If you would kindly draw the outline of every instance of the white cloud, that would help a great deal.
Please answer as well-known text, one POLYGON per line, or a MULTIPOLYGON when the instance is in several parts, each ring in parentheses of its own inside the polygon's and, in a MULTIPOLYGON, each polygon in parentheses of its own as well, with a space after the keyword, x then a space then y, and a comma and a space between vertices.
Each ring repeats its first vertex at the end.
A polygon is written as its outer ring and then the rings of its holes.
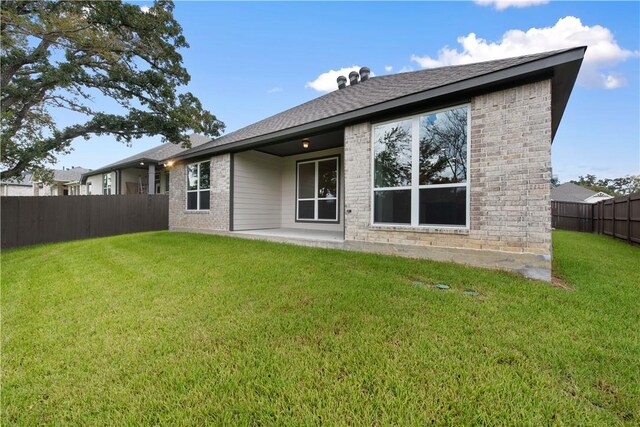
POLYGON ((150 11, 150 7, 146 6, 141 6, 140 9, 143 13, 148 13, 150 11))
POLYGON ((461 46, 461 51, 446 46, 439 51, 437 57, 411 55, 411 60, 424 68, 431 68, 449 65, 465 64, 567 48, 584 45, 588 47, 582 66, 579 79, 581 83, 591 87, 618 88, 626 82, 623 76, 606 70, 629 58, 639 56, 640 52, 627 50, 618 45, 612 32, 607 28, 597 25, 591 26, 583 25, 580 19, 572 16, 568 16, 558 20, 554 26, 542 28, 531 28, 527 31, 515 30, 506 31, 499 42, 491 42, 478 37, 474 32, 456 39, 461 46))
POLYGON ((627 81, 625 77, 619 74, 610 74, 606 75, 602 74, 601 77, 605 88, 609 89, 613 89, 622 87, 626 85, 627 81))
POLYGON ((386 72, 390 72, 393 71, 393 66, 388 65, 384 67, 384 68, 386 72))
MULTIPOLYGON (((305 87, 313 89, 320 92, 329 92, 338 89, 337 80, 340 75, 347 77, 347 84, 349 83, 348 78, 349 73, 353 71, 358 72, 361 67, 356 65, 346 67, 336 70, 330 70, 327 72, 320 74, 315 80, 306 83, 305 87)), ((374 77, 375 75, 372 71, 369 76, 374 77)))
POLYGON ((474 0, 475 3, 482 6, 493 6, 497 10, 501 11, 511 7, 519 8, 523 8, 545 4, 549 3, 549 0, 474 0))
POLYGON ((267 90, 267 93, 271 94, 273 93, 282 92, 283 90, 283 88, 281 87, 276 86, 276 87, 271 88, 267 90))

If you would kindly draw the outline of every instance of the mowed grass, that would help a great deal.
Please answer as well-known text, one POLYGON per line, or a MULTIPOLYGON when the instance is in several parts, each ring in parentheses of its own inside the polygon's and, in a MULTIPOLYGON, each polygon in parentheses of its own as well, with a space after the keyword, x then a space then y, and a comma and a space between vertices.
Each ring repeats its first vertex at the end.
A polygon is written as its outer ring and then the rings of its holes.
POLYGON ((39 246, 2 252, 2 424, 112 424, 173 424, 384 425, 461 424, 516 425, 637 425, 640 421, 640 249, 605 237, 567 232, 554 233, 555 270, 572 291, 498 272, 450 264, 311 248, 204 235, 158 232, 39 246), (437 283, 449 284, 450 290, 435 289, 437 283), (467 288, 480 292, 476 297, 464 293, 467 288))

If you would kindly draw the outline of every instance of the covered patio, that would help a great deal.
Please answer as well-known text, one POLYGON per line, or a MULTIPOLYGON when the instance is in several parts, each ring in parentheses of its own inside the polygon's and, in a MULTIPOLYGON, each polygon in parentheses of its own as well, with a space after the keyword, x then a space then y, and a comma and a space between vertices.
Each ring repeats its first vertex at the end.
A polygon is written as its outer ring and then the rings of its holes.
POLYGON ((285 142, 257 147, 253 149, 234 153, 232 158, 231 219, 231 232, 273 240, 287 241, 309 240, 327 242, 342 242, 344 237, 344 168, 343 164, 344 131, 340 129, 285 142))

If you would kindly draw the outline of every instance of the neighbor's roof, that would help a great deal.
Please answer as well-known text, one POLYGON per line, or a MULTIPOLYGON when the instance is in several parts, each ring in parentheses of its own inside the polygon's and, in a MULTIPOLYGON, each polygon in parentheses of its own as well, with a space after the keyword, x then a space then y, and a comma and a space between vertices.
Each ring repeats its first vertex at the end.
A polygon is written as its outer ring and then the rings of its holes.
POLYGON ((5 185, 28 186, 32 186, 32 177, 31 173, 23 172, 20 179, 14 178, 6 180, 1 180, 0 183, 1 185, 5 185))
MULTIPOLYGON (((148 163, 151 162, 160 162, 165 159, 170 158, 185 150, 181 145, 168 142, 152 148, 99 168, 88 173, 84 173, 82 177, 83 183, 86 179, 86 177, 136 165, 142 162, 148 163)), ((193 134, 189 136, 191 147, 198 147, 211 139, 199 134, 193 134)))
POLYGON ((556 187, 551 189, 551 200, 555 201, 574 202, 584 202, 588 198, 599 193, 591 190, 573 183, 569 182, 560 185, 556 187))
POLYGON ((552 127, 554 135, 576 78, 586 47, 569 49, 464 65, 443 67, 419 71, 372 77, 367 81, 332 92, 179 154, 176 159, 190 158, 217 152, 238 151, 256 146, 291 140, 301 135, 331 130, 377 115, 394 108, 415 106, 428 100, 442 102, 442 96, 468 95, 482 90, 486 91, 506 84, 552 77, 552 100, 553 104, 552 127))
POLYGON ((92 170, 80 167, 73 167, 68 169, 58 170, 53 170, 54 177, 53 178, 54 181, 65 182, 72 182, 79 181, 82 175, 91 171, 92 170))

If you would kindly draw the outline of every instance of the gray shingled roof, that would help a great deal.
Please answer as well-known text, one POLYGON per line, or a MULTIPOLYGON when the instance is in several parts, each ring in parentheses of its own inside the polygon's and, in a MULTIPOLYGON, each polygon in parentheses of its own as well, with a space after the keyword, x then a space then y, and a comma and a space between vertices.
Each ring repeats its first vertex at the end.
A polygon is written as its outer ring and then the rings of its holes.
POLYGON ((20 178, 13 178, 6 180, 0 180, 0 184, 3 185, 10 185, 31 186, 32 184, 32 176, 31 174, 27 172, 23 172, 20 178))
MULTIPOLYGON (((152 148, 107 165, 96 170, 111 169, 116 168, 120 165, 124 165, 130 163, 143 159, 148 160, 154 160, 159 162, 163 160, 171 157, 185 150, 181 145, 168 142, 152 148)), ((193 134, 189 136, 192 148, 197 147, 209 141, 211 139, 199 134, 193 134)))
MULTIPOLYGON (((118 161, 91 171, 87 170, 83 175, 82 179, 86 181, 86 177, 117 169, 120 167, 127 167, 140 161, 151 161, 160 162, 165 159, 170 158, 185 150, 181 145, 168 142, 139 153, 130 156, 118 161)), ((193 134, 189 136, 192 147, 198 147, 211 139, 199 134, 193 134)))
POLYGON ((591 190, 570 182, 559 185, 551 190, 551 200, 555 201, 576 202, 584 202, 588 198, 598 193, 591 190))
POLYGON ((313 122, 421 92, 440 87, 549 57, 564 52, 570 51, 574 48, 498 60, 462 65, 437 68, 418 71, 373 77, 367 81, 332 92, 213 140, 200 146, 181 153, 179 157, 190 155, 212 148, 270 134, 275 132, 313 122))
POLYGON ((53 178, 54 181, 65 182, 71 182, 80 181, 82 174, 92 171, 88 169, 80 167, 72 167, 72 168, 60 170, 53 170, 54 177, 53 178))

